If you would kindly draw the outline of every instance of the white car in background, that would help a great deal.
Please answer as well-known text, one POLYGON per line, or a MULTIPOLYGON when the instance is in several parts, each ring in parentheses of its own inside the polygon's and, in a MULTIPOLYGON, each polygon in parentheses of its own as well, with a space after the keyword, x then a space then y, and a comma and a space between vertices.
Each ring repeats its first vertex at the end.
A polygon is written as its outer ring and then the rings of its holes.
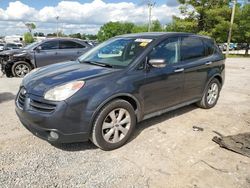
POLYGON ((4 43, 0 43, 0 51, 3 51, 4 49, 4 43))

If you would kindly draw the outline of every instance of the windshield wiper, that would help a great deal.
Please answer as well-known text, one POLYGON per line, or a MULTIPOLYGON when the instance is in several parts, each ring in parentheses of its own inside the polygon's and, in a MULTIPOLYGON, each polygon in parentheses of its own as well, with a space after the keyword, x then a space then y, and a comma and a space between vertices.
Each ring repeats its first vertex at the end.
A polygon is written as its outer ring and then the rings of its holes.
POLYGON ((82 63, 86 63, 95 65, 105 67, 113 68, 113 66, 109 64, 103 63, 92 61, 80 61, 78 58, 78 61, 82 63))

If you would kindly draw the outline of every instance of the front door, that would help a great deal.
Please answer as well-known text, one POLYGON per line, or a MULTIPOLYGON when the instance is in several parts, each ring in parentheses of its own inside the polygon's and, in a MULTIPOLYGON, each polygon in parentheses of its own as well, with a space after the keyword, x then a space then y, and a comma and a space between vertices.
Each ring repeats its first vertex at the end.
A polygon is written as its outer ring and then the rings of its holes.
POLYGON ((176 105, 181 100, 183 87, 183 70, 179 62, 179 38, 178 37, 174 38, 169 38, 162 42, 153 49, 148 55, 148 59, 164 59, 166 63, 166 67, 162 68, 158 68, 150 67, 146 73, 145 79, 145 83, 143 87, 144 97, 144 111, 145 115, 151 113, 176 105))
POLYGON ((36 65, 38 67, 40 67, 60 62, 59 49, 59 45, 58 40, 50 40, 52 41, 47 41, 43 43, 39 46, 37 48, 35 51, 35 55, 36 65))

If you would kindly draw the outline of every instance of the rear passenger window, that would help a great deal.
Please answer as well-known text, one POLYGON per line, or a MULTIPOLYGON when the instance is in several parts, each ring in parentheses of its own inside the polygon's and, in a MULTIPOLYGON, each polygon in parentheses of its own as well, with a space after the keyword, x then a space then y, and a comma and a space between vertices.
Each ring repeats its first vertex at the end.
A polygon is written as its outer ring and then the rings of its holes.
POLYGON ((69 49, 80 48, 84 48, 86 47, 78 43, 71 41, 60 41, 59 44, 60 49, 69 49))
POLYGON ((182 61, 187 60, 193 59, 200 58, 205 56, 205 49, 202 40, 198 38, 192 37, 184 37, 181 42, 180 51, 181 59, 182 61))

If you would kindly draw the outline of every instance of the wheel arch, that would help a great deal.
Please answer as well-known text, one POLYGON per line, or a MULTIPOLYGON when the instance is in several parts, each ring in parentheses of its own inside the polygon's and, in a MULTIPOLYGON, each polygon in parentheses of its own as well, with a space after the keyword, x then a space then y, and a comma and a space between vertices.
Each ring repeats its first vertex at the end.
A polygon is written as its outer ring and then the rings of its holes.
POLYGON ((222 87, 223 83, 223 79, 222 76, 218 73, 213 75, 212 75, 208 80, 205 87, 203 91, 203 96, 204 94, 205 93, 208 86, 210 82, 214 79, 217 79, 220 83, 222 87))
POLYGON ((93 115, 91 119, 91 125, 92 125, 97 115, 103 107, 112 101, 119 99, 125 100, 125 101, 129 102, 134 109, 135 111, 137 122, 142 120, 142 108, 141 104, 137 98, 131 94, 127 93, 120 93, 115 95, 114 95, 110 97, 104 101, 98 106, 93 115))

